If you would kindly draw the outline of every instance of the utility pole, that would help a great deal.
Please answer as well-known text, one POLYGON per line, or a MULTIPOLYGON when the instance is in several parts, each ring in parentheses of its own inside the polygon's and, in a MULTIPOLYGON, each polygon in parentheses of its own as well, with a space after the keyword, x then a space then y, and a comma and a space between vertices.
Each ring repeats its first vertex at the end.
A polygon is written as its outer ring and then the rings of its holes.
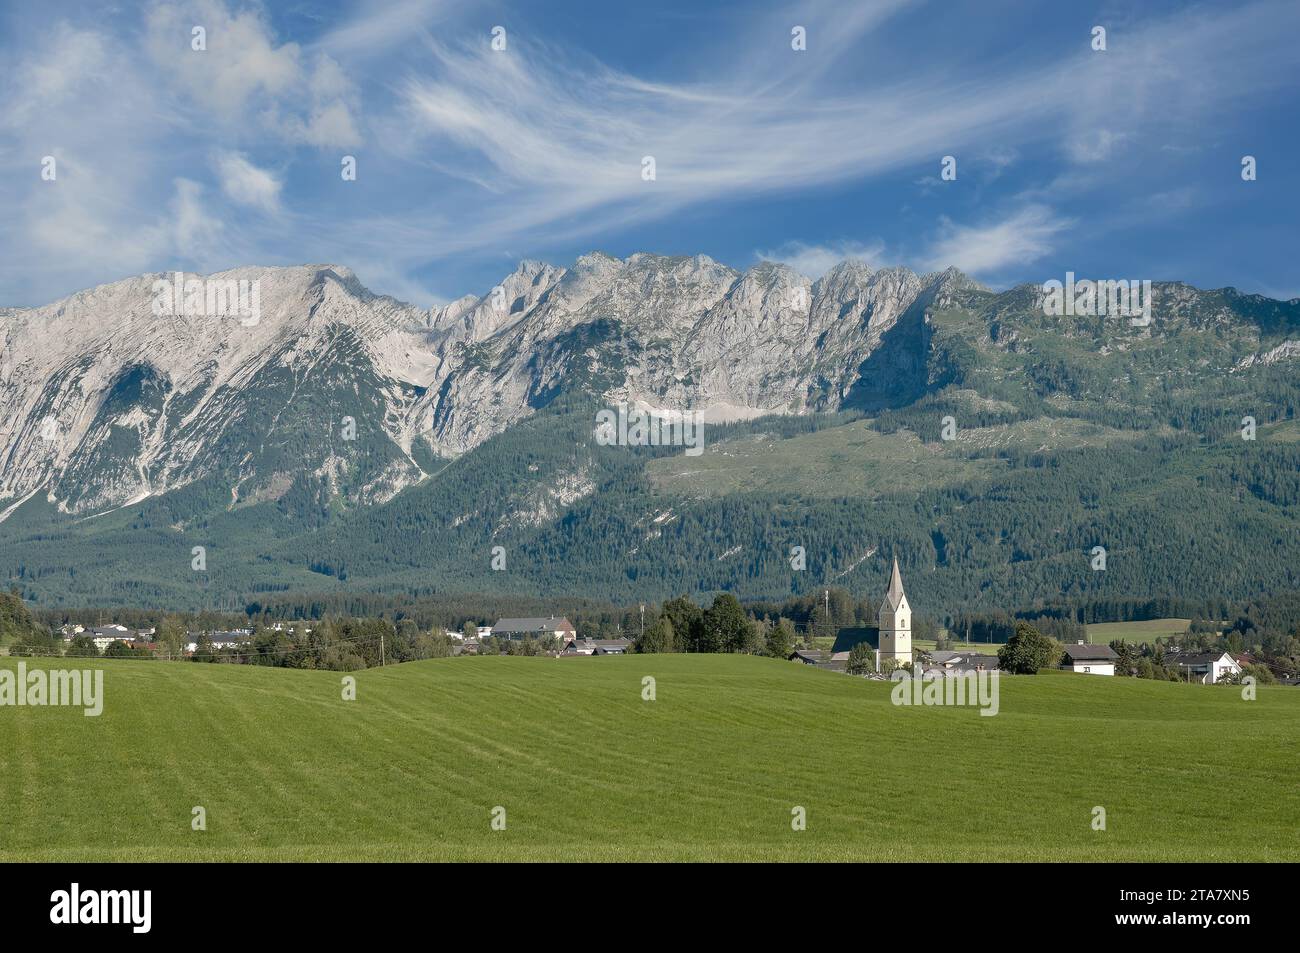
POLYGON ((381 667, 386 665, 385 654, 385 636, 383 632, 381 632, 381 667))
POLYGON ((644 644, 645 627, 644 624, 645 604, 641 602, 640 606, 641 630, 641 640, 644 644))

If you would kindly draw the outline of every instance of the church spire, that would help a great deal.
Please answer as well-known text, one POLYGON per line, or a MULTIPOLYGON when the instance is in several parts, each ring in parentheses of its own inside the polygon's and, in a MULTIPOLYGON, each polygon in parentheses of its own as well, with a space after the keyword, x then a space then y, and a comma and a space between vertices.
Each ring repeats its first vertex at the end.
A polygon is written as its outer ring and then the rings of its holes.
POLYGON ((896 556, 893 559, 891 577, 890 583, 885 596, 887 602, 891 608, 897 608, 901 602, 904 596, 904 591, 896 556))

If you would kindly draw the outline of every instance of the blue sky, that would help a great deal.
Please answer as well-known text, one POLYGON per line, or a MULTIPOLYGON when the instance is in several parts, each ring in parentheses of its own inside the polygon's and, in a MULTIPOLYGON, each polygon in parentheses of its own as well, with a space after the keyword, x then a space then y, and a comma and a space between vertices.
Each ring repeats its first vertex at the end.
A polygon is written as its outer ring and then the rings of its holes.
POLYGON ((565 265, 584 252, 704 254, 743 270, 763 258, 786 261, 814 277, 845 256, 933 271, 952 263, 995 287, 1065 276, 1173 280, 1298 297, 1300 3, 935 2, 709 3, 467 3, 448 0, 5 4, 0 17, 0 305, 36 305, 96 284, 144 272, 321 262, 349 265, 370 288, 425 306, 487 290, 524 257, 565 265), (341 179, 342 156, 356 156, 356 181, 341 179), (1256 157, 1258 180, 1242 181, 1241 160, 1256 157), (206 30, 206 51, 190 49, 194 25, 206 30), (956 180, 940 180, 945 155, 956 158, 956 180), (807 50, 791 49, 793 27, 806 28, 807 50), (1106 51, 1092 50, 1094 26, 1106 28, 1106 51), (505 27, 506 50, 491 49, 493 27, 505 27), (41 179, 43 157, 55 157, 56 179, 41 179), (655 157, 655 180, 641 177, 645 155, 655 157))

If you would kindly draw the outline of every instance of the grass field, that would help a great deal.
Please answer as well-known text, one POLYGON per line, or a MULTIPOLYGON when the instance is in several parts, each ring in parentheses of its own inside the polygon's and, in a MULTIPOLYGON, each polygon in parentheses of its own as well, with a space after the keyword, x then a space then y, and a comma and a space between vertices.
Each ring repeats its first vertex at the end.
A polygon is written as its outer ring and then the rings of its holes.
POLYGON ((1261 686, 1257 701, 1243 701, 1237 689, 1061 674, 1002 679, 999 715, 981 718, 976 708, 894 707, 888 685, 774 660, 732 656, 627 656, 571 659, 497 657, 419 662, 357 673, 357 700, 342 700, 340 673, 144 661, 76 661, 104 669, 105 711, 95 719, 69 708, 0 707, 0 860, 629 860, 1195 860, 1300 860, 1300 797, 1293 754, 1300 731, 1300 691, 1261 686), (498 804, 507 810, 507 830, 492 831, 490 813, 498 804), (791 830, 791 808, 807 808, 807 831, 791 830), (193 806, 207 809, 207 831, 191 831, 193 806), (641 700, 644 675, 656 678, 657 701, 641 700), (1091 830, 1093 807, 1106 808, 1108 830, 1091 830))
MULTIPOLYGON (((1004 643, 999 643, 954 641, 950 643, 949 651, 974 652, 990 655, 996 655, 1004 643)), ((928 652, 936 651, 936 641, 925 639, 913 639, 912 644, 915 649, 928 652)))
POLYGON ((1013 448, 1045 450, 1066 446, 1099 446, 1132 438, 1122 432, 1070 418, 1041 418, 1004 426, 962 429, 950 444, 931 436, 928 443, 909 431, 887 434, 877 433, 864 420, 783 439, 764 434, 736 438, 709 445, 700 457, 666 456, 651 461, 646 468, 655 486, 662 491, 694 498, 716 497, 738 492, 777 491, 811 497, 877 497, 884 494, 951 485, 1001 474, 1006 464, 994 458, 971 458, 972 452, 1013 448))
POLYGON ((1168 639, 1172 636, 1180 635, 1188 630, 1191 620, 1180 618, 1162 618, 1152 620, 1110 623, 1094 623, 1086 626, 1089 642, 1096 644, 1107 644, 1116 639, 1123 639, 1131 643, 1140 644, 1153 642, 1157 638, 1168 639))

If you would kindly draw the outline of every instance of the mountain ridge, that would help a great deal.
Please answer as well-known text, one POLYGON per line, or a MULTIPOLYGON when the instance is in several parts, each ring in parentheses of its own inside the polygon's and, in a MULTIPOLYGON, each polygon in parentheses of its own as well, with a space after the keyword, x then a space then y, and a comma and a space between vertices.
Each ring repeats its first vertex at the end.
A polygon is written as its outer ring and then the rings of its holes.
POLYGON ((1300 303, 1156 282, 1149 326, 1115 316, 1049 316, 1037 285, 992 292, 953 269, 926 275, 844 261, 815 281, 770 261, 740 272, 705 257, 590 254, 566 268, 522 261, 496 288, 427 311, 368 290, 341 265, 233 269, 211 279, 262 279, 259 321, 152 313, 152 274, 88 290, 39 309, 5 312, 0 329, 0 575, 37 601, 236 602, 263 593, 316 591, 588 593, 593 585, 612 598, 724 589, 769 598, 823 582, 864 583, 890 554, 917 576, 918 596, 935 605, 1021 604, 1058 596, 1173 597, 1221 579, 1237 597, 1296 584, 1285 568, 1295 527, 1300 303), (704 456, 667 460, 681 448, 601 446, 593 439, 596 411, 618 404, 700 412, 708 425, 704 456), (1136 534, 1101 577, 1073 572, 1074 555, 1115 534, 1136 534), (1231 540, 1244 519, 1255 538, 1277 540, 1276 561, 1231 540), (785 554, 794 543, 807 548, 809 573, 790 573, 785 554), (486 555, 498 546, 511 552, 510 573, 490 573, 486 555), (192 547, 209 549, 209 570, 190 571, 192 547), (1196 546, 1204 564, 1181 555, 1196 546))
MULTIPOLYGON (((762 262, 741 273, 701 255, 688 258, 637 253, 622 260, 594 251, 566 269, 526 260, 483 297, 467 296, 430 312, 368 290, 344 265, 244 266, 208 275, 184 274, 186 281, 257 280, 262 286, 260 316, 251 327, 228 316, 153 313, 155 282, 170 283, 173 273, 145 274, 87 289, 37 308, 5 310, 0 327, 0 458, 0 504, 48 487, 55 501, 76 514, 105 509, 184 485, 211 472, 213 462, 198 463, 208 436, 226 429, 210 412, 225 405, 228 419, 245 419, 240 390, 282 369, 307 378, 330 349, 354 349, 349 362, 372 375, 383 398, 367 421, 401 451, 390 463, 390 485, 399 488, 424 476, 412 446, 423 439, 433 457, 454 458, 526 416, 559 387, 558 376, 576 356, 557 341, 583 326, 611 319, 645 357, 610 389, 610 396, 702 411, 716 421, 835 407, 839 398, 818 394, 806 375, 783 384, 791 357, 812 365, 814 356, 840 352, 830 377, 846 376, 852 359, 865 358, 920 293, 978 287, 954 270, 921 277, 903 268, 875 269, 844 261, 815 282, 781 264, 762 262), (60 492, 67 473, 85 473, 74 464, 113 443, 114 427, 138 431, 131 443, 138 477, 60 492), (764 369, 757 378, 737 371, 743 355, 764 369), (859 341, 846 315, 858 318, 866 335, 859 341), (682 366, 700 378, 687 382, 682 366)), ((331 467, 330 453, 317 452, 315 464, 331 467)))

